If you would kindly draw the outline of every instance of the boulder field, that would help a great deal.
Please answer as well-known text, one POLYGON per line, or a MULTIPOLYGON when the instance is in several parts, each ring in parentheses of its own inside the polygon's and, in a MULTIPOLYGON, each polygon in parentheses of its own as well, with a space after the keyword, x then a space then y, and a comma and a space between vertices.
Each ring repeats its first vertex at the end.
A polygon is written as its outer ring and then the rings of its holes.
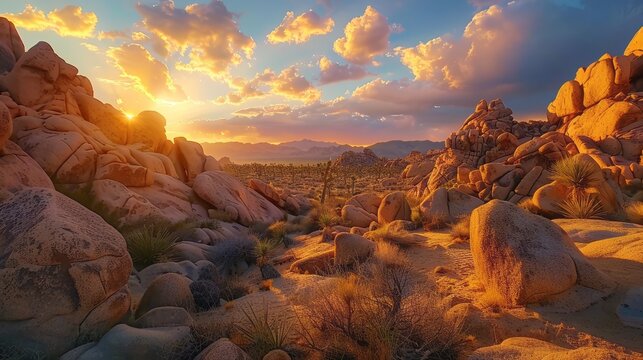
MULTIPOLYGON (((342 155, 332 166, 361 167, 406 166, 399 178, 383 178, 382 185, 406 181, 411 189, 383 194, 368 192, 355 195, 332 210, 324 229, 302 236, 293 246, 307 249, 284 252, 278 260, 260 254, 254 232, 263 225, 279 237, 279 231, 266 226, 297 219, 300 228, 313 203, 304 195, 254 178, 245 184, 222 169, 221 162, 206 154, 200 144, 182 137, 167 139, 163 115, 147 110, 129 119, 123 112, 95 98, 92 83, 43 41, 26 50, 12 22, 0 17, 0 290, 0 356, 8 349, 29 349, 42 358, 83 359, 158 359, 160 352, 172 359, 194 340, 195 323, 209 315, 233 310, 234 303, 220 310, 230 292, 245 292, 244 284, 228 284, 228 294, 221 291, 220 269, 228 279, 240 279, 246 271, 262 268, 256 278, 267 279, 263 271, 267 266, 276 285, 301 289, 326 280, 324 276, 379 257, 395 268, 408 262, 396 246, 418 248, 407 252, 421 277, 441 276, 441 291, 462 290, 462 294, 450 293, 451 311, 470 321, 482 289, 502 306, 536 309, 537 305, 563 313, 583 310, 603 300, 619 303, 611 313, 630 329, 642 327, 641 272, 641 226, 614 222, 568 223, 564 220, 552 221, 525 209, 553 218, 561 216, 560 200, 579 193, 593 197, 610 220, 625 220, 627 206, 638 204, 643 186, 643 27, 620 56, 604 55, 563 84, 547 108, 545 121, 518 122, 501 100, 481 100, 460 128, 446 139, 444 150, 409 155, 406 160, 387 163, 370 150, 342 155), (125 238, 117 229, 147 230, 146 225, 161 223, 176 226, 181 237, 171 250, 173 258, 135 269, 125 238), (596 175, 581 191, 555 176, 552 166, 567 159, 582 164, 596 175), (419 225, 451 225, 470 215, 469 241, 453 241, 447 233, 411 234, 419 225), (615 269, 608 262, 617 260, 627 269, 615 269), (197 224, 188 232, 179 225, 197 224), (446 260, 455 270, 440 265, 446 260), (433 240, 449 237, 449 243, 433 240)), ((507 334, 470 353, 472 359, 515 358, 606 358, 614 354, 608 349, 580 347, 574 351, 544 341, 507 334)), ((222 334, 190 357, 198 359, 250 359, 243 349, 222 334)), ((275 308, 285 308, 302 299, 283 290, 275 308)), ((290 359, 284 349, 272 349, 263 359, 290 359)), ((264 282, 258 296, 274 296, 269 282, 264 282)), ((286 246, 289 234, 278 239, 286 246)))

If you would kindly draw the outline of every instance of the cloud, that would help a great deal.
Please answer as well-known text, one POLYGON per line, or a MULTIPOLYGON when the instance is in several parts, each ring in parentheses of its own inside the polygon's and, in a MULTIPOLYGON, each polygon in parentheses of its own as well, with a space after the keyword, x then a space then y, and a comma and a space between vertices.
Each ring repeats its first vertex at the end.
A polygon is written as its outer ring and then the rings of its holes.
POLYGON ((363 67, 349 64, 343 65, 331 61, 331 60, 324 56, 319 60, 320 74, 320 84, 327 84, 349 80, 358 80, 370 75, 363 67))
POLYGON ((123 76, 131 80, 137 88, 151 98, 156 99, 184 100, 186 97, 181 87, 175 85, 166 65, 156 59, 142 46, 138 44, 124 44, 119 47, 112 47, 108 49, 107 54, 121 71, 123 76))
POLYGON ((510 70, 516 56, 513 52, 529 35, 526 31, 526 26, 516 21, 515 17, 511 16, 499 6, 494 5, 485 10, 478 12, 467 25, 461 38, 438 37, 411 48, 399 48, 395 51, 400 55, 402 63, 410 69, 417 80, 428 81, 438 86, 458 89, 492 81, 498 78, 498 74, 510 70))
POLYGON ((178 69, 189 71, 203 72, 214 78, 219 78, 227 73, 229 67, 240 64, 244 58, 251 59, 255 43, 252 38, 241 33, 236 22, 236 15, 229 12, 222 1, 214 0, 206 4, 191 4, 182 9, 176 7, 173 0, 161 0, 159 4, 152 6, 137 3, 136 8, 142 18, 142 22, 145 28, 157 36, 164 44, 155 48, 176 52, 187 56, 187 62, 180 62, 176 65, 178 69))
POLYGON ((55 9, 45 14, 42 10, 39 10, 28 3, 21 13, 2 13, 0 16, 4 17, 13 22, 16 27, 22 28, 31 31, 44 31, 51 30, 64 37, 72 37, 85 38, 92 37, 98 20, 97 14, 90 12, 84 12, 80 6, 68 5, 60 9, 55 9))
POLYGON ((106 40, 104 39, 111 40, 122 39, 126 39, 129 37, 128 36, 125 32, 121 31, 100 31, 97 37, 100 40, 106 40))
POLYGON ((334 26, 334 22, 332 18, 323 18, 313 11, 310 10, 296 17, 293 12, 288 11, 281 23, 271 33, 267 35, 268 42, 272 44, 283 43, 294 43, 299 44, 308 41, 312 36, 319 35, 325 35, 332 31, 334 26))
POLYGON ((351 63, 363 65, 372 62, 374 57, 383 54, 388 50, 389 44, 389 37, 392 31, 385 17, 372 7, 368 6, 362 16, 354 18, 346 25, 344 32, 344 36, 336 40, 333 47, 334 51, 351 63))
POLYGON ((83 42, 79 44, 84 47, 88 50, 95 53, 99 52, 99 48, 95 45, 90 43, 83 42))
POLYGON ((321 92, 312 85, 305 77, 300 74, 295 66, 291 66, 276 74, 270 69, 266 69, 261 73, 257 74, 254 78, 247 80, 240 78, 235 78, 228 81, 228 85, 235 90, 224 96, 217 98, 217 103, 225 103, 238 104, 252 98, 262 97, 270 93, 282 96, 288 99, 302 101, 306 103, 311 103, 319 100, 321 96, 321 92))
POLYGON ((261 115, 266 115, 287 114, 291 112, 292 108, 285 104, 274 104, 276 105, 271 105, 263 107, 259 107, 247 108, 239 110, 233 113, 238 116, 251 117, 255 117, 261 115))

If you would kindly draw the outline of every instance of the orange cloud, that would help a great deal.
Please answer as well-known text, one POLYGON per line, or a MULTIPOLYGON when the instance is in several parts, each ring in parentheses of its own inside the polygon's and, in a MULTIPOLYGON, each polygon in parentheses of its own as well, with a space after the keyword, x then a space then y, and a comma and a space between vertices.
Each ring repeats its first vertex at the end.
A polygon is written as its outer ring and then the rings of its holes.
POLYGON ((222 1, 213 0, 208 4, 191 4, 182 9, 175 7, 174 0, 161 0, 159 4, 152 6, 141 4, 136 5, 137 10, 142 17, 142 24, 162 41, 162 45, 156 45, 155 49, 163 49, 187 55, 189 61, 175 65, 179 69, 189 71, 203 72, 214 78, 220 78, 226 74, 230 66, 240 64, 244 57, 248 59, 252 57, 255 42, 252 38, 241 33, 236 22, 236 16, 228 11, 222 1))
POLYGON ((389 37, 392 30, 385 17, 372 7, 368 6, 362 16, 354 18, 346 25, 344 32, 344 37, 337 39, 334 44, 334 51, 350 62, 362 65, 372 62, 374 57, 383 54, 388 50, 389 44, 389 37))
POLYGON ((62 36, 85 38, 92 37, 98 20, 97 14, 90 12, 83 12, 81 6, 68 5, 60 9, 55 9, 46 14, 42 11, 37 9, 28 3, 21 13, 2 13, 0 16, 4 17, 13 22, 16 27, 22 28, 31 31, 45 31, 50 30, 55 32, 62 36))
POLYGON ((132 81, 135 87, 152 99, 157 99, 184 100, 186 97, 181 87, 175 85, 166 65, 156 59, 142 46, 138 44, 125 44, 118 47, 113 47, 108 49, 107 54, 113 61, 124 77, 132 81))
POLYGON ((320 83, 321 85, 332 83, 348 80, 358 80, 370 75, 363 67, 349 64, 343 65, 333 62, 325 56, 319 60, 320 74, 320 83))
POLYGON ((519 46, 525 35, 520 23, 506 15, 504 9, 496 5, 475 14, 465 29, 461 39, 450 39, 446 37, 438 37, 411 48, 397 48, 396 52, 401 58, 402 63, 409 68, 417 80, 428 81, 439 86, 456 89, 466 87, 485 82, 500 74, 508 71, 509 62, 513 59, 513 51, 519 46))
POLYGON ((268 42, 273 44, 282 43, 303 43, 307 41, 313 36, 326 34, 332 31, 334 26, 334 22, 332 18, 322 18, 311 10, 296 17, 293 12, 288 11, 280 25, 267 35, 268 42))
POLYGON ((276 74, 270 69, 265 69, 263 73, 258 74, 252 79, 248 81, 241 78, 236 78, 228 81, 228 85, 236 90, 224 96, 217 98, 216 101, 220 103, 228 103, 237 104, 242 103, 249 99, 266 96, 268 89, 271 94, 279 95, 288 99, 302 101, 306 103, 311 103, 319 100, 321 96, 321 92, 310 83, 305 77, 300 74, 295 66, 291 66, 276 74))

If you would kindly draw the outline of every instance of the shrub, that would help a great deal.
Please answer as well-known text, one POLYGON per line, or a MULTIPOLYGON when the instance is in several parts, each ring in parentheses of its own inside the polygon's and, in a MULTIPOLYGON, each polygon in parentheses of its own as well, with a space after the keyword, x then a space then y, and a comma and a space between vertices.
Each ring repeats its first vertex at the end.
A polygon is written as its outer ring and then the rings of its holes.
POLYGON ((165 226, 147 225, 135 230, 125 233, 124 237, 126 241, 128 251, 136 268, 141 269, 152 264, 169 260, 171 257, 171 253, 178 239, 176 235, 165 226))
POLYGON ((226 301, 230 302, 234 300, 242 297, 250 293, 250 288, 245 279, 241 278, 237 276, 229 277, 222 280, 219 284, 220 293, 220 297, 226 301))
POLYGON ((415 225, 418 228, 422 227, 423 223, 423 219, 420 210, 419 206, 414 206, 416 207, 412 207, 411 218, 411 220, 415 225))
POLYGON ((251 305, 241 308, 244 317, 240 324, 237 325, 237 329, 249 343, 250 352, 257 358, 261 358, 270 351, 276 349, 283 349, 290 342, 293 327, 290 322, 282 318, 271 318, 269 312, 266 307, 261 313, 257 313, 251 305))
POLYGON ((600 167, 592 161, 585 160, 583 157, 578 156, 574 156, 558 160, 553 166, 551 179, 572 188, 576 191, 581 191, 591 187, 598 187, 603 181, 603 176, 600 167))
POLYGON ((274 242, 279 243, 283 243, 286 248, 289 244, 286 239, 287 229, 287 223, 284 221, 279 221, 270 225, 267 230, 267 234, 274 242))
POLYGON ((605 213, 600 202, 597 198, 584 193, 572 193, 563 201, 559 205, 561 212, 565 217, 573 219, 593 219, 602 218, 605 214, 605 213))
POLYGON ((333 358, 354 358, 352 354, 360 354, 359 358, 372 359, 456 359, 464 342, 462 331, 462 319, 446 318, 446 309, 437 298, 426 294, 426 286, 417 281, 409 266, 384 266, 380 263, 363 268, 360 277, 353 274, 341 279, 337 287, 327 287, 317 296, 312 297, 309 303, 305 304, 302 316, 298 316, 302 326, 302 336, 312 349, 333 358))
POLYGON ((408 264, 408 260, 404 254, 400 250, 397 246, 391 243, 387 242, 378 242, 373 256, 374 261, 378 262, 386 266, 403 266, 408 264))
POLYGON ((626 205, 625 211, 630 222, 638 224, 643 224, 643 202, 641 201, 636 201, 627 206, 626 205))
POLYGON ((376 242, 384 241, 405 247, 419 245, 425 242, 426 238, 418 234, 414 234, 402 229, 393 229, 387 224, 386 224, 377 229, 370 231, 365 234, 366 237, 376 242))
POLYGON ((324 209, 319 213, 318 222, 321 228, 331 227, 338 224, 339 223, 339 219, 338 217, 332 210, 328 209, 324 209))
POLYGON ((217 264, 222 274, 232 274, 237 266, 242 260, 249 264, 254 263, 256 259, 255 252, 255 248, 257 241, 255 237, 244 237, 236 239, 225 239, 217 243, 210 248, 208 260, 215 264, 217 264))
POLYGON ((259 266, 266 264, 271 253, 278 245, 277 241, 273 239, 262 239, 257 242, 254 250, 256 259, 259 266))
POLYGON ((453 238, 455 239, 468 240, 470 236, 470 214, 459 219, 456 223, 452 225, 450 233, 453 238))

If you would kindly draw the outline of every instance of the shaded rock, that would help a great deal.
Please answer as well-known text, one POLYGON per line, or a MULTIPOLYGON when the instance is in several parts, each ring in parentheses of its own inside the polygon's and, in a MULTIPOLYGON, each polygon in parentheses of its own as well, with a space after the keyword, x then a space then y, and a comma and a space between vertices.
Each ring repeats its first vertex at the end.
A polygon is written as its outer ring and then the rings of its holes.
POLYGON ((217 209, 226 212, 234 219, 240 223, 247 226, 255 222, 272 223, 284 217, 282 211, 262 196, 253 190, 246 187, 235 178, 221 171, 209 171, 200 174, 194 179, 193 190, 200 198, 204 200, 217 209))
POLYGON ((196 356, 193 360, 252 360, 243 350, 226 338, 221 338, 213 343, 196 356))
POLYGON ((193 324, 193 320, 189 313, 184 309, 180 307, 166 306, 164 307, 158 307, 149 311, 144 314, 134 322, 133 326, 137 328, 154 328, 161 327, 190 326, 193 324))
POLYGON ((0 338, 19 347, 26 347, 53 357, 58 356, 73 347, 80 337, 100 336, 121 319, 129 311, 130 299, 127 283, 132 266, 123 237, 98 216, 74 201, 50 189, 33 188, 20 191, 0 205, 0 231, 3 243, 0 264, 0 288, 4 289, 0 301, 0 338))
POLYGON ((149 311, 157 307, 172 306, 181 307, 189 311, 193 311, 195 307, 195 301, 190 288, 191 280, 181 275, 172 273, 161 275, 154 279, 145 292, 136 311, 136 317, 138 318, 149 311))
POLYGON ((360 235, 343 232, 336 235, 334 240, 335 244, 335 248, 334 261, 336 266, 349 265, 367 258, 372 254, 375 249, 375 243, 372 241, 360 235))
POLYGON ((128 133, 128 120, 125 114, 120 111, 109 104, 105 104, 89 95, 76 92, 75 97, 81 112, 83 118, 98 127, 108 139, 117 144, 126 144, 128 133))
POLYGON ((591 360, 614 359, 626 359, 630 357, 617 351, 600 348, 590 347, 583 347, 572 350, 560 347, 545 341, 532 338, 522 337, 514 337, 504 340, 501 344, 480 348, 473 352, 469 358, 471 360, 513 359, 518 360, 540 359, 543 360, 571 360, 582 359, 591 360))
POLYGON ((200 144, 186 139, 182 137, 176 137, 174 141, 175 146, 178 150, 179 156, 179 160, 186 172, 187 182, 190 183, 194 180, 196 176, 204 172, 204 168, 206 157, 200 144))
POLYGON ((290 355, 286 352, 280 349, 275 349, 266 354, 263 358, 263 360, 291 360, 291 359, 290 355))
POLYGON ((123 324, 119 324, 113 328, 99 340, 97 344, 82 354, 77 360, 104 359, 131 359, 146 360, 171 359, 179 357, 184 347, 192 340, 190 328, 186 326, 166 327, 160 327, 140 329, 123 324))
POLYGON ((551 300, 570 289, 577 284, 597 291, 601 297, 611 293, 614 287, 614 283, 591 265, 560 227, 546 219, 528 212, 509 202, 493 200, 473 211, 471 219, 471 246, 476 274, 487 290, 500 296, 509 304, 520 305, 551 300))
POLYGON ((420 203, 419 208, 423 218, 425 221, 435 219, 446 222, 450 219, 448 204, 448 192, 446 188, 440 187, 435 190, 420 203))
POLYGON ((636 328, 643 329, 643 287, 628 290, 623 300, 617 309, 617 314, 622 323, 627 326, 636 328))
POLYGON ((269 279, 273 279, 281 277, 281 275, 277 269, 271 264, 265 264, 260 267, 260 270, 262 279, 266 280, 269 279))
POLYGON ((303 274, 323 274, 328 272, 332 267, 334 263, 335 250, 331 249, 305 258, 300 259, 296 261, 291 264, 290 271, 293 272, 303 274))
POLYGON ((0 154, 2 154, 4 150, 3 150, 7 143, 13 132, 13 119, 9 109, 4 103, 0 102, 0 154))
POLYGON ((342 208, 341 213, 342 223, 347 225, 361 227, 368 227, 372 221, 377 221, 377 216, 369 212, 362 208, 351 205, 346 205, 342 208))
POLYGON ((13 23, 5 18, 0 18, 0 47, 4 53, 0 61, 0 74, 11 71, 16 62, 25 52, 25 47, 13 23))
POLYGON ((389 194, 384 197, 378 209, 377 216, 378 214, 378 223, 384 224, 396 220, 410 220, 411 214, 410 206, 403 191, 398 191, 389 194))
POLYGON ((450 221, 455 221, 460 218, 467 216, 476 208, 484 204, 483 201, 476 197, 465 194, 455 189, 448 189, 448 210, 450 218, 450 221))
POLYGON ((375 193, 365 193, 361 194, 355 195, 349 199, 346 203, 346 205, 352 205, 363 209, 372 214, 378 215, 377 214, 380 205, 382 201, 381 197, 375 193))

